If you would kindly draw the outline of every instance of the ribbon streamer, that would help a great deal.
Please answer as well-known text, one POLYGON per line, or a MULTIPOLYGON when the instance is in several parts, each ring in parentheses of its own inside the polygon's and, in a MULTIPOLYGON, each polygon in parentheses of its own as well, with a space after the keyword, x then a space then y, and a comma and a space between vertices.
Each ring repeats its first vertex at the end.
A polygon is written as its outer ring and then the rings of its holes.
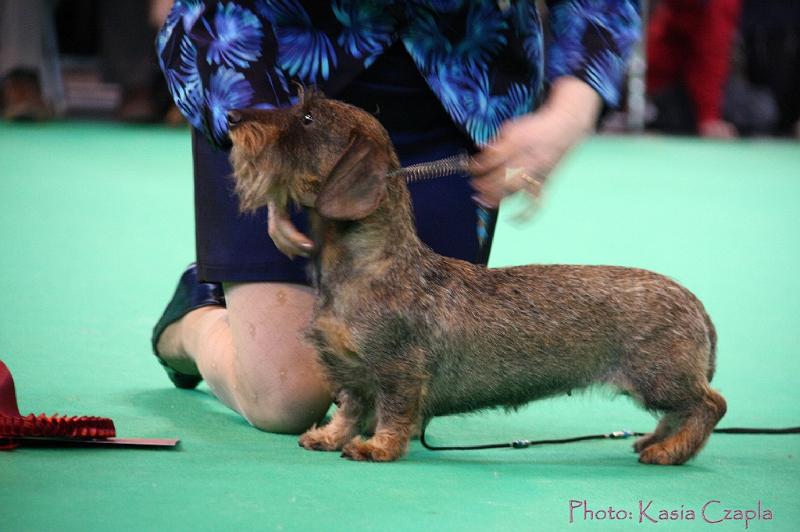
POLYGON ((51 416, 30 414, 24 417, 20 414, 17 404, 14 382, 9 369, 4 362, 0 359, 0 450, 12 450, 20 444, 19 439, 30 438, 104 439, 114 437, 116 433, 113 421, 108 418, 89 416, 74 416, 70 417, 55 415, 51 416))

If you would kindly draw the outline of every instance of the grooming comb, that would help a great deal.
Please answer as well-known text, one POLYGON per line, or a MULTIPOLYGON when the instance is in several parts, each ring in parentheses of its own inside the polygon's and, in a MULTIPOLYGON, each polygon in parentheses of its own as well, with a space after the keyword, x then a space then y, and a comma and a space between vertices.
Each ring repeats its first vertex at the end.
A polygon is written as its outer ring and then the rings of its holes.
POLYGON ((460 173, 467 173, 471 159, 467 152, 461 152, 461 153, 445 158, 433 161, 420 163, 401 168, 387 174, 390 176, 402 176, 406 179, 407 183, 411 183, 444 177, 450 175, 460 173))

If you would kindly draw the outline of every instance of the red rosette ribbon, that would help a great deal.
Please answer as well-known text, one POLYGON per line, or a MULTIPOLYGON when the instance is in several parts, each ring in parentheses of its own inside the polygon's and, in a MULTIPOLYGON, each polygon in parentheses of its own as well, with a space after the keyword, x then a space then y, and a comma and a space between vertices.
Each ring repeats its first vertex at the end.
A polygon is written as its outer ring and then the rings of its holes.
POLYGON ((50 438, 91 439, 102 439, 114 437, 116 433, 112 419, 92 416, 48 416, 44 414, 22 416, 18 409, 13 379, 7 366, 0 359, 0 450, 11 450, 20 444, 14 438, 27 437, 50 438))

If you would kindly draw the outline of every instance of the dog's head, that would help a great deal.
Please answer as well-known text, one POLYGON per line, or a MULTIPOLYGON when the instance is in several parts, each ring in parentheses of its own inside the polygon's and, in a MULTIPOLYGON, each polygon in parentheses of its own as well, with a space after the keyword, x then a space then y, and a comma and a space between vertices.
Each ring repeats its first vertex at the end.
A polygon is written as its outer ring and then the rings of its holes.
POLYGON ((288 108, 269 110, 243 109, 228 112, 229 134, 233 144, 231 155, 236 190, 242 212, 252 211, 271 202, 284 209, 290 201, 315 209, 325 218, 351 220, 364 218, 376 209, 386 191, 386 174, 399 166, 388 135, 376 119, 361 109, 312 93, 302 96, 300 102, 288 108))

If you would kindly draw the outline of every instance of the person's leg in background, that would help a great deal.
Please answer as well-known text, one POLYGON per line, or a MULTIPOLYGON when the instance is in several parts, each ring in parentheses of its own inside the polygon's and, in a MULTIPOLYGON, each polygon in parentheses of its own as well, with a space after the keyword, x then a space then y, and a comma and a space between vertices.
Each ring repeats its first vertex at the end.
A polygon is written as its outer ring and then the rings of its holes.
POLYGON ((797 96, 800 92, 800 3, 777 0, 744 0, 741 17, 747 81, 764 90, 768 90, 774 98, 777 108, 776 124, 771 132, 781 135, 795 135, 800 139, 800 100, 797 96))
POLYGON ((691 17, 696 25, 696 30, 687 36, 692 44, 692 53, 686 57, 685 83, 695 107, 697 130, 701 136, 717 138, 731 138, 737 136, 736 128, 723 119, 723 105, 733 51, 733 42, 738 27, 741 4, 741 0, 707 0, 698 4, 696 9, 682 16, 691 17))
POLYGON ((0 78, 3 82, 4 118, 11 120, 41 120, 63 111, 65 103, 54 20, 53 21, 55 0, 0 0, 0 78))
POLYGON ((114 2, 99 2, 99 14, 101 38, 100 48, 102 65, 105 77, 110 81, 120 84, 122 91, 121 103, 117 111, 118 119, 129 122, 152 122, 162 119, 166 89, 154 55, 153 44, 157 32, 150 22, 150 5, 142 0, 119 0, 114 2))
POLYGON ((679 2, 663 1, 656 5, 647 24, 646 33, 646 54, 647 58, 646 81, 647 96, 657 110, 657 115, 648 126, 664 132, 686 134, 694 131, 694 118, 690 102, 682 83, 685 67, 686 56, 690 53, 689 42, 685 25, 681 20, 679 2))
POLYGON ((683 63, 687 50, 685 42, 685 37, 676 25, 676 15, 668 2, 660 2, 655 8, 647 24, 646 33, 646 45, 647 61, 646 82, 648 93, 657 93, 678 82, 681 76, 683 63))

